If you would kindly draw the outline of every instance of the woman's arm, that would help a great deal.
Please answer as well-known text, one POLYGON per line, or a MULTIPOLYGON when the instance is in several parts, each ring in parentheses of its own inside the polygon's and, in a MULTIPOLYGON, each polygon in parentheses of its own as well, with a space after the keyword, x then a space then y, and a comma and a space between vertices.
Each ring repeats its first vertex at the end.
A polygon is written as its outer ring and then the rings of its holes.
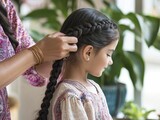
POLYGON ((48 35, 41 40, 37 43, 35 44, 25 30, 18 16, 17 15, 13 5, 10 0, 5 0, 6 10, 7 8, 8 14, 8 18, 11 24, 11 27, 14 32, 16 40, 20 43, 16 50, 16 55, 13 56, 0 62, 0 88, 1 88, 7 85, 13 81, 19 76, 24 73, 25 77, 28 78, 29 82, 34 85, 37 86, 44 85, 42 84, 45 79, 46 78, 42 78, 43 75, 44 77, 48 77, 50 72, 50 68, 47 66, 50 66, 53 61, 60 59, 64 57, 68 56, 69 52, 73 52, 77 50, 77 46, 74 44, 77 43, 77 39, 74 37, 67 37, 63 35, 65 34, 60 33, 56 33, 48 35), (42 76, 41 76, 40 76, 34 71, 33 66, 38 63, 36 63, 35 57, 31 50, 28 50, 27 48, 34 45, 34 44, 42 51, 43 55, 44 62, 40 65, 36 67, 38 72, 42 74, 42 76), (27 72, 24 71, 28 70, 27 71, 27 72))
MULTIPOLYGON (((69 43, 71 43, 75 44, 77 41, 77 39, 72 37, 58 37, 57 35, 61 34, 60 33, 56 33, 52 35, 54 36, 46 36, 44 39, 37 43, 36 44, 42 51, 44 55, 43 57, 44 61, 44 63, 38 66, 37 67, 37 71, 42 72, 43 70, 43 72, 47 69, 49 70, 51 69, 47 67, 51 65, 51 63, 50 61, 61 59, 64 57, 68 56, 68 55, 70 51, 72 52, 77 50, 77 46, 75 45, 69 45, 69 43), (44 67, 45 65, 46 67, 46 68, 44 67)), ((0 62, 0 88, 1 88, 7 85, 13 81, 19 76, 22 74, 28 69, 33 66, 37 64, 34 56, 31 50, 25 49, 19 52, 15 55, 10 58, 7 59, 0 62)), ((43 73, 44 77, 46 75, 47 77, 47 73, 51 73, 47 71, 46 70, 46 74, 44 73, 43 73)), ((48 75, 49 77, 49 74, 48 75)))
POLYGON ((0 62, 0 88, 7 86, 7 85, 13 81, 19 76, 27 70, 27 69, 36 64, 34 58, 34 57, 31 51, 26 49, 27 50, 24 50, 20 52, 12 57, 7 59, 0 62))

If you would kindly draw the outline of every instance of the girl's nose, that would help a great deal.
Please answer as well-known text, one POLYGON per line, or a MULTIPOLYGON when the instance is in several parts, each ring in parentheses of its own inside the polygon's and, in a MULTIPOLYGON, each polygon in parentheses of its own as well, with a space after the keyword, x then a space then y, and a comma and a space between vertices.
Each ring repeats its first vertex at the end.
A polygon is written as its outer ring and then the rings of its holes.
POLYGON ((112 65, 113 63, 112 57, 109 61, 109 65, 112 65))

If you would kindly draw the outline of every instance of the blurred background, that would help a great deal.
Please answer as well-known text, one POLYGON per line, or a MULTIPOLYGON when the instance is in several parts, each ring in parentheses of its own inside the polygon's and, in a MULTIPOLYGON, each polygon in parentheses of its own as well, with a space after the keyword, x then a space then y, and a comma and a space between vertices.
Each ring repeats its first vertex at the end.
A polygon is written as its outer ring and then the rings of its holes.
MULTIPOLYGON (((120 39, 123 43, 117 47, 119 52, 115 53, 114 58, 115 65, 107 70, 104 74, 108 75, 112 70, 116 72, 112 76, 105 79, 106 82, 107 80, 113 78, 114 84, 121 83, 125 84, 125 89, 122 98, 119 98, 120 95, 119 88, 116 88, 116 94, 114 102, 115 102, 116 106, 109 105, 109 108, 114 118, 122 118, 127 115, 121 110, 125 107, 126 102, 131 101, 135 104, 140 108, 144 108, 146 110, 155 110, 150 114, 149 114, 148 118, 153 119, 158 119, 158 115, 160 115, 160 82, 159 78, 160 72, 160 41, 159 37, 160 35, 159 31, 160 19, 160 0, 94 0, 37 0, 12 0, 16 6, 17 11, 22 21, 24 26, 35 41, 39 40, 45 35, 52 32, 59 31, 61 25, 66 17, 73 11, 79 8, 85 7, 89 7, 97 9, 101 11, 108 16, 112 18, 120 27, 120 31, 122 35, 120 39), (116 55, 120 55, 121 59, 119 61, 116 55), (124 54, 120 54, 120 52, 124 54)), ((39 110, 42 98, 43 98, 45 87, 34 87, 28 84, 28 82, 21 75, 17 80, 7 87, 11 104, 11 108, 12 120, 34 120, 38 110, 39 110)), ((142 112, 134 109, 130 108, 128 109, 132 110, 130 114, 137 114, 142 112)), ((107 83, 102 85, 102 81, 100 84, 103 89, 103 86, 109 84, 111 87, 111 84, 107 83)), ((110 104, 110 99, 106 96, 108 104, 110 104)))

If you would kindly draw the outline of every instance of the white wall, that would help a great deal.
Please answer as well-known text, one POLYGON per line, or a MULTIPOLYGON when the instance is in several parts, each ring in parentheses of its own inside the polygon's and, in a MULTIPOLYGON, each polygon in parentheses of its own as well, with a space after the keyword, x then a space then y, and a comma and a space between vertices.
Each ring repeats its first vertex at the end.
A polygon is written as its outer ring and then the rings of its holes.
POLYGON ((42 99, 44 95, 45 87, 34 87, 29 85, 26 81, 27 80, 21 79, 19 88, 20 90, 19 95, 20 103, 19 116, 19 120, 34 120, 35 116, 36 116, 39 109, 40 109, 40 105, 42 101, 42 99))
POLYGON ((8 87, 9 95, 15 96, 19 102, 19 111, 18 109, 19 120, 34 120, 38 110, 39 110, 42 99, 44 94, 45 88, 46 87, 34 87, 28 84, 28 82, 22 77, 20 77, 8 87))

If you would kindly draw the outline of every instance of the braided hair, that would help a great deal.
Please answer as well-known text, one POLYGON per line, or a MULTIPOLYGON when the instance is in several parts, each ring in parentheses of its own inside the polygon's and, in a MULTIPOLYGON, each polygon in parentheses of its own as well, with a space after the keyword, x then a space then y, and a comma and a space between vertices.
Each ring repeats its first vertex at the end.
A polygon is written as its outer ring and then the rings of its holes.
POLYGON ((18 45, 18 41, 15 39, 13 31, 11 28, 9 21, 7 17, 9 17, 7 15, 7 11, 3 5, 1 0, 0 2, 0 24, 2 27, 4 31, 4 32, 8 37, 14 49, 15 50, 18 45))
MULTIPOLYGON (((78 44, 77 42, 78 49, 79 51, 81 47, 85 45, 91 45, 95 48, 97 52, 101 49, 115 40, 117 40, 119 36, 118 28, 116 24, 104 15, 96 10, 95 9, 87 8, 82 8, 73 12, 65 21, 62 26, 61 31, 63 33, 64 33, 68 36, 74 36, 78 38, 78 44)), ((53 94, 55 90, 56 82, 57 84, 57 79, 61 71, 62 63, 63 65, 63 60, 57 60, 53 65, 50 78, 47 87, 45 94, 45 96, 41 105, 41 110, 39 111, 39 115, 37 119, 38 120, 47 120, 48 110, 48 109, 50 105, 50 101, 52 98, 53 94)), ((73 55, 77 53, 71 53, 70 56, 75 56, 73 55)))
POLYGON ((50 105, 50 101, 52 98, 53 94, 55 90, 55 87, 57 83, 57 79, 60 73, 61 73, 61 69, 63 62, 63 60, 57 60, 52 66, 52 68, 51 75, 49 79, 49 83, 47 84, 47 88, 45 92, 45 98, 44 96, 43 101, 41 105, 41 109, 38 114, 40 115, 38 117, 37 120, 47 120, 48 110, 48 109, 50 105))

